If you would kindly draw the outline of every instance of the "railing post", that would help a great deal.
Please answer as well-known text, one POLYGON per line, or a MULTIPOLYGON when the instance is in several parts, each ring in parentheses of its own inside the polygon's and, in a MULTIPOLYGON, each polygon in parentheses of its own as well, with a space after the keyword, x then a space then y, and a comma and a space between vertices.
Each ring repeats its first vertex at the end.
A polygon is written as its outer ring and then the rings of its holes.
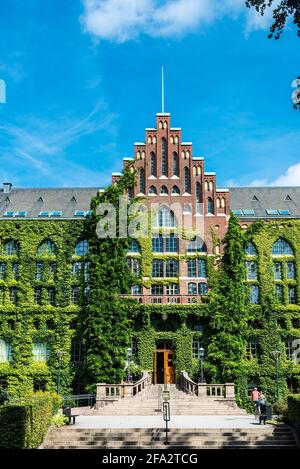
POLYGON ((207 397, 207 384, 203 383, 198 383, 198 397, 207 397))
POLYGON ((225 383, 225 396, 226 398, 235 399, 235 384, 233 383, 225 383))

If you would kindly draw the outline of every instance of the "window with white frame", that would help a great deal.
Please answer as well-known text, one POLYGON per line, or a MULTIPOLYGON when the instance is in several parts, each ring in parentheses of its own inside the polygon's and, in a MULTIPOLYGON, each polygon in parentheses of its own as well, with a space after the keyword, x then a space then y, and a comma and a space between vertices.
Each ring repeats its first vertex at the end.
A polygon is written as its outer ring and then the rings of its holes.
POLYGON ((49 351, 48 346, 46 343, 42 342, 36 342, 32 344, 33 361, 44 362, 46 362, 49 356, 49 351))
POLYGON ((2 339, 0 339, 0 363, 2 363, 11 361, 12 357, 12 352, 11 354, 12 349, 11 344, 7 342, 2 339))

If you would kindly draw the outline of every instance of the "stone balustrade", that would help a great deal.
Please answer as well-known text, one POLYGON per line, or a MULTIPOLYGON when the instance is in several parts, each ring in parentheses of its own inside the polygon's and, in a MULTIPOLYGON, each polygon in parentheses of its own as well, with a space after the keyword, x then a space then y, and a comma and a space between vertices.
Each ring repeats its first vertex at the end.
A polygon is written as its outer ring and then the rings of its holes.
POLYGON ((146 388, 151 382, 150 374, 144 371, 140 380, 135 383, 122 383, 118 385, 114 384, 101 383, 97 383, 96 400, 96 409, 103 406, 106 403, 113 401, 118 400, 122 398, 132 397, 136 395, 146 388))
POLYGON ((217 384, 197 383, 192 380, 189 376, 187 372, 183 371, 181 374, 181 385, 183 390, 188 393, 196 395, 203 398, 222 398, 230 400, 235 400, 235 387, 234 383, 217 384))

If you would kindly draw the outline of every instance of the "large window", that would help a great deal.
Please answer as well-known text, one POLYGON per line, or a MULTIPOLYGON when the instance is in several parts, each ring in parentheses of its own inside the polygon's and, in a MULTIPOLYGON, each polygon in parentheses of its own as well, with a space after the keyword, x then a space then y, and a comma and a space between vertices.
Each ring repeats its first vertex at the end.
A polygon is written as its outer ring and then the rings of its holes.
POLYGON ((4 243, 3 251, 4 255, 11 256, 20 254, 19 253, 19 247, 18 243, 14 240, 10 240, 4 243))
POLYGON ((85 347, 83 343, 79 341, 73 341, 72 343, 72 347, 71 352, 72 362, 76 364, 83 363, 85 362, 85 347))
POLYGON ((155 284, 151 286, 151 295, 163 295, 164 291, 163 290, 163 285, 158 285, 160 284, 155 285, 155 284))
POLYGON ((175 227, 176 225, 176 219, 173 211, 166 207, 162 207, 158 212, 156 216, 156 221, 155 226, 164 227, 175 227))
POLYGON ((38 254, 42 255, 47 254, 45 255, 51 254, 55 254, 55 246, 53 242, 49 240, 45 240, 39 247, 38 250, 38 254))
POLYGON ((6 264, 4 263, 0 263, 0 280, 4 280, 6 275, 6 264))
POLYGON ((197 293, 197 284, 195 282, 192 282, 188 283, 188 294, 191 295, 196 295, 197 293))
POLYGON ((151 151, 150 160, 150 175, 156 177, 156 155, 152 152, 151 151))
POLYGON ((36 268, 35 277, 36 281, 41 281, 43 280, 44 272, 44 264, 43 262, 40 262, 36 263, 36 268))
POLYGON ((132 273, 138 277, 140 274, 140 267, 139 260, 132 258, 127 258, 127 262, 130 269, 132 273))
POLYGON ((47 361, 49 354, 49 352, 47 344, 42 342, 35 342, 37 343, 33 343, 32 348, 33 355, 33 359, 34 361, 45 362, 47 361))
POLYGON ((177 253, 178 251, 178 239, 174 234, 170 234, 170 236, 168 237, 163 237, 161 234, 157 237, 152 238, 152 248, 153 252, 160 253, 164 252, 171 253, 177 253))
POLYGON ((152 276, 155 277, 159 278, 164 276, 164 269, 163 260, 157 260, 157 259, 152 261, 152 276))
POLYGON ((212 198, 209 197, 207 200, 207 210, 208 214, 214 214, 214 207, 212 198))
POLYGON ((88 254, 89 248, 89 244, 87 240, 80 240, 75 247, 75 255, 79 256, 83 256, 87 254, 88 254))
POLYGON ((256 339, 257 338, 251 337, 247 345, 246 352, 246 357, 249 361, 250 360, 257 357, 258 348, 258 344, 256 339))
POLYGON ((295 279, 295 263, 293 262, 287 262, 287 279, 295 279))
POLYGON ((11 350, 11 344, 7 342, 2 339, 0 339, 0 363, 7 362, 11 361, 12 357, 11 350))
POLYGON ((140 193, 144 194, 145 192, 145 172, 143 168, 141 168, 139 172, 139 189, 140 193))
POLYGON ((199 259, 189 259, 187 262, 187 271, 188 277, 194 277, 192 278, 201 277, 206 278, 207 275, 206 270, 206 261, 203 259, 197 258, 199 259))
POLYGON ((289 304, 296 304, 296 288, 293 286, 288 286, 288 300, 289 304))
POLYGON ((274 279, 277 280, 281 280, 282 278, 282 264, 279 262, 274 262, 273 265, 274 279))
POLYGON ((175 176, 179 176, 179 164, 178 155, 175 151, 173 154, 173 175, 175 176))
POLYGON ((177 277, 178 275, 178 260, 168 259, 167 261, 166 259, 165 270, 165 276, 168 277, 177 277))
POLYGON ((255 247, 253 243, 251 242, 249 242, 245 249, 245 253, 248 255, 257 255, 257 252, 255 247))
POLYGON ((139 242, 135 239, 132 239, 130 243, 130 248, 129 252, 134 253, 140 253, 140 246, 139 242))
POLYGON ((171 283, 166 286, 166 295, 178 295, 179 293, 179 285, 176 283, 171 283))
POLYGON ((11 303, 16 304, 18 303, 18 289, 17 287, 14 287, 10 288, 10 299, 11 303))
POLYGON ((167 143, 165 138, 162 138, 161 142, 162 146, 162 151, 161 168, 161 172, 163 176, 167 176, 167 143))
POLYGON ((288 242, 281 238, 280 238, 273 244, 272 251, 272 255, 294 255, 293 251, 291 247, 288 242))
POLYGON ((253 280, 257 279, 257 265, 255 261, 246 261, 246 267, 247 279, 249 280, 253 280))
POLYGON ((184 189, 186 193, 190 193, 191 192, 190 183, 190 171, 188 167, 185 167, 184 170, 184 189))
POLYGON ((201 295, 206 295, 208 291, 208 287, 206 283, 202 282, 201 282, 199 283, 198 284, 198 294, 201 295))
POLYGON ((140 285, 135 285, 131 287, 131 291, 132 295, 142 295, 142 286, 140 285))

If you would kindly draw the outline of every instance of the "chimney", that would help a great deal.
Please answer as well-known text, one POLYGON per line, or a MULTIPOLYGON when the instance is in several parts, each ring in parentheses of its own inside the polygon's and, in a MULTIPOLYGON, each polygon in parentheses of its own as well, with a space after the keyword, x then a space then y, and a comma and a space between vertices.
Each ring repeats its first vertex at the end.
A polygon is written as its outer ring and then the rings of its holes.
POLYGON ((12 189, 12 183, 3 183, 3 193, 10 193, 12 189))

